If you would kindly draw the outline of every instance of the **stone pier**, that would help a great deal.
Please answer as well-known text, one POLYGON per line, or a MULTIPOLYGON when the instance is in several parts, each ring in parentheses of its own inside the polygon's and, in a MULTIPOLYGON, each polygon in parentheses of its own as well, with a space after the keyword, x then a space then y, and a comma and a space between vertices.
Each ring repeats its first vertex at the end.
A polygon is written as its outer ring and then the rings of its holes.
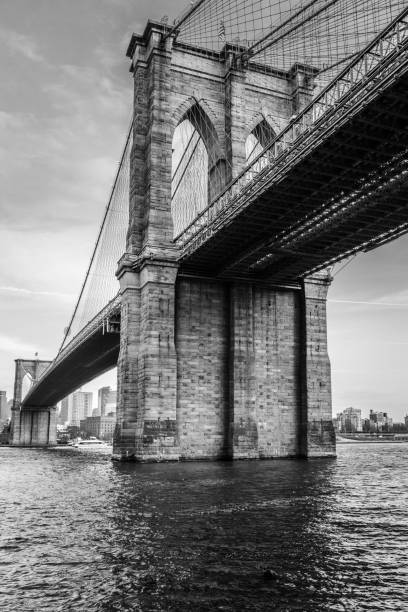
POLYGON ((149 291, 150 309, 140 307, 140 289, 126 288, 126 325, 118 372, 120 386, 118 424, 114 452, 117 458, 145 461, 215 459, 246 459, 335 456, 335 440, 331 417, 330 367, 327 350, 325 301, 329 280, 321 276, 309 278, 301 291, 252 284, 234 283, 178 277, 174 284, 174 270, 164 286, 156 287, 156 296, 149 291))
POLYGON ((23 381, 27 374, 34 383, 38 379, 50 364, 50 361, 36 360, 17 359, 15 369, 14 397, 11 420, 10 437, 9 442, 10 446, 37 447, 53 446, 57 444, 57 418, 55 406, 21 406, 22 401, 23 381))
POLYGON ((209 198, 219 189, 216 180, 229 180, 238 174, 246 163, 245 139, 262 123, 273 136, 311 97, 310 73, 298 64, 290 74, 272 70, 268 75, 234 60, 236 49, 228 44, 219 57, 211 57, 198 50, 177 45, 164 24, 148 23, 143 36, 134 35, 128 49, 134 81, 133 149, 131 154, 129 227, 125 254, 117 267, 122 301, 120 352, 118 366, 118 404, 114 451, 115 458, 147 461, 211 459, 245 459, 329 456, 336 452, 331 418, 330 367, 327 353, 325 301, 329 280, 318 275, 292 288, 275 286, 263 280, 220 279, 209 271, 185 274, 181 267, 174 236, 171 202, 172 141, 175 128, 187 118, 200 135, 209 154, 209 198))

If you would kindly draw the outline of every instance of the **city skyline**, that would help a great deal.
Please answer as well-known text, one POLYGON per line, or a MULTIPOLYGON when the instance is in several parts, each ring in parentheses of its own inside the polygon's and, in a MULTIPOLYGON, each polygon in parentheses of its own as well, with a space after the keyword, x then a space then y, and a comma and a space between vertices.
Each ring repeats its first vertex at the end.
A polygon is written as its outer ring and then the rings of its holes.
MULTIPOLYGON (((35 14, 27 0, 15 0, 0 7, 0 56, 4 90, 0 111, 2 175, 3 196, 1 200, 3 256, 0 263, 0 387, 12 398, 15 358, 33 358, 37 350, 41 359, 52 359, 56 354, 79 292, 117 166, 131 113, 132 84, 125 52, 132 31, 142 32, 148 17, 159 19, 167 13, 171 21, 185 6, 185 2, 132 2, 128 0, 91 0, 80 7, 57 0, 37 0, 35 14)), ((403 420, 408 402, 408 384, 405 373, 408 354, 408 286, 406 280, 408 237, 365 255, 358 256, 342 270, 342 263, 333 271, 336 275, 328 298, 328 330, 329 352, 332 364, 333 415, 349 405, 368 413, 370 409, 387 412, 396 420, 403 420)), ((82 387, 84 391, 94 391, 105 385, 116 387, 116 374, 112 372, 82 387)))

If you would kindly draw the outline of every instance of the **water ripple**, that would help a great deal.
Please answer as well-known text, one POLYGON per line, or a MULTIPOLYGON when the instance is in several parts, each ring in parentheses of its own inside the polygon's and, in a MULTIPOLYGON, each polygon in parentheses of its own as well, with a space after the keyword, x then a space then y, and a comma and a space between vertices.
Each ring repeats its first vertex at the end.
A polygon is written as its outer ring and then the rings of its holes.
POLYGON ((2 612, 73 611, 107 612, 116 611, 254 611, 407 611, 408 545, 408 444, 354 445, 340 446, 337 460, 165 464, 145 465, 112 463, 107 455, 62 449, 46 450, 0 448, 0 481, 2 522, 0 536, 0 607, 2 612))

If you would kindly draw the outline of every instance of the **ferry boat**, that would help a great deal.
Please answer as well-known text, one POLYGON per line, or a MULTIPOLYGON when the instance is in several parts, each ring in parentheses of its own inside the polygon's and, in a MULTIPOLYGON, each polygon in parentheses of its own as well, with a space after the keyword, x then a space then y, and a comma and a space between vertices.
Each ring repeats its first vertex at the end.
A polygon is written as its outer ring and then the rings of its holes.
POLYGON ((96 437, 92 437, 88 439, 79 439, 74 445, 75 448, 94 448, 103 446, 105 447, 109 445, 105 442, 105 441, 97 439, 96 437))

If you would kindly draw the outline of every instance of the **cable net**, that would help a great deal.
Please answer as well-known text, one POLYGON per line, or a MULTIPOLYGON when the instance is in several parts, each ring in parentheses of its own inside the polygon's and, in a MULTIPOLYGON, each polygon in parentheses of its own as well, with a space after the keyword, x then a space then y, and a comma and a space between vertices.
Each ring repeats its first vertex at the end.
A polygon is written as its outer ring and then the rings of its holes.
POLYGON ((119 285, 115 275, 118 261, 126 249, 126 237, 129 220, 129 188, 130 166, 130 153, 132 146, 132 128, 128 134, 122 156, 105 213, 92 256, 74 312, 68 327, 66 328, 61 350, 118 294, 119 285))
MULTIPOLYGON (((247 63, 270 75, 272 69, 288 72, 296 62, 315 68, 315 95, 343 69, 345 64, 396 17, 407 6, 405 0, 198 0, 174 25, 177 32, 177 43, 202 49, 214 60, 227 44, 231 44, 247 63)), ((171 205, 175 237, 188 227, 207 206, 234 177, 235 170, 226 156, 221 154, 217 135, 205 110, 197 102, 177 128, 173 140, 172 197, 171 205)), ((101 228, 79 298, 61 348, 65 347, 119 292, 115 273, 118 261, 125 251, 129 212, 129 182, 132 135, 130 130, 101 228)), ((261 121, 249 135, 245 144, 245 163, 250 164, 256 158, 261 169, 266 160, 261 153, 277 134, 266 121, 261 121)), ((225 132, 225 148, 231 147, 225 132)))
POLYGON ((186 119, 176 128, 173 139, 171 209, 175 236, 179 234, 199 213, 208 204, 208 154, 200 134, 190 121, 186 119))
POLYGON ((311 65, 322 71, 346 60, 361 49, 371 40, 406 7, 406 0, 216 0, 206 0, 196 3, 197 7, 179 26, 178 42, 218 52, 228 43, 244 47, 248 52, 249 59, 261 64, 288 71, 295 62, 311 65))
MULTIPOLYGON (((223 50, 229 46, 248 69, 265 75, 265 87, 273 87, 272 76, 277 70, 290 81, 289 71, 296 63, 305 66, 310 76, 309 94, 312 99, 337 76, 339 72, 406 7, 406 0, 199 0, 175 22, 173 29, 176 33, 176 44, 198 49, 214 61, 225 62, 223 50)), ((178 127, 185 130, 185 136, 173 144, 173 169, 172 209, 175 238, 179 235, 237 174, 236 163, 233 167, 227 154, 220 160, 210 119, 198 104, 188 118, 192 125, 178 127)), ((248 165, 259 155, 259 170, 263 165, 262 151, 278 134, 264 121, 255 127, 245 143, 246 160, 239 162, 248 165)), ((231 150, 230 136, 227 131, 220 136, 224 140, 226 150, 231 150)), ((280 116, 280 131, 290 119, 280 116)), ((225 84, 220 80, 221 95, 225 84)), ((302 109, 296 108, 294 116, 302 109)))

